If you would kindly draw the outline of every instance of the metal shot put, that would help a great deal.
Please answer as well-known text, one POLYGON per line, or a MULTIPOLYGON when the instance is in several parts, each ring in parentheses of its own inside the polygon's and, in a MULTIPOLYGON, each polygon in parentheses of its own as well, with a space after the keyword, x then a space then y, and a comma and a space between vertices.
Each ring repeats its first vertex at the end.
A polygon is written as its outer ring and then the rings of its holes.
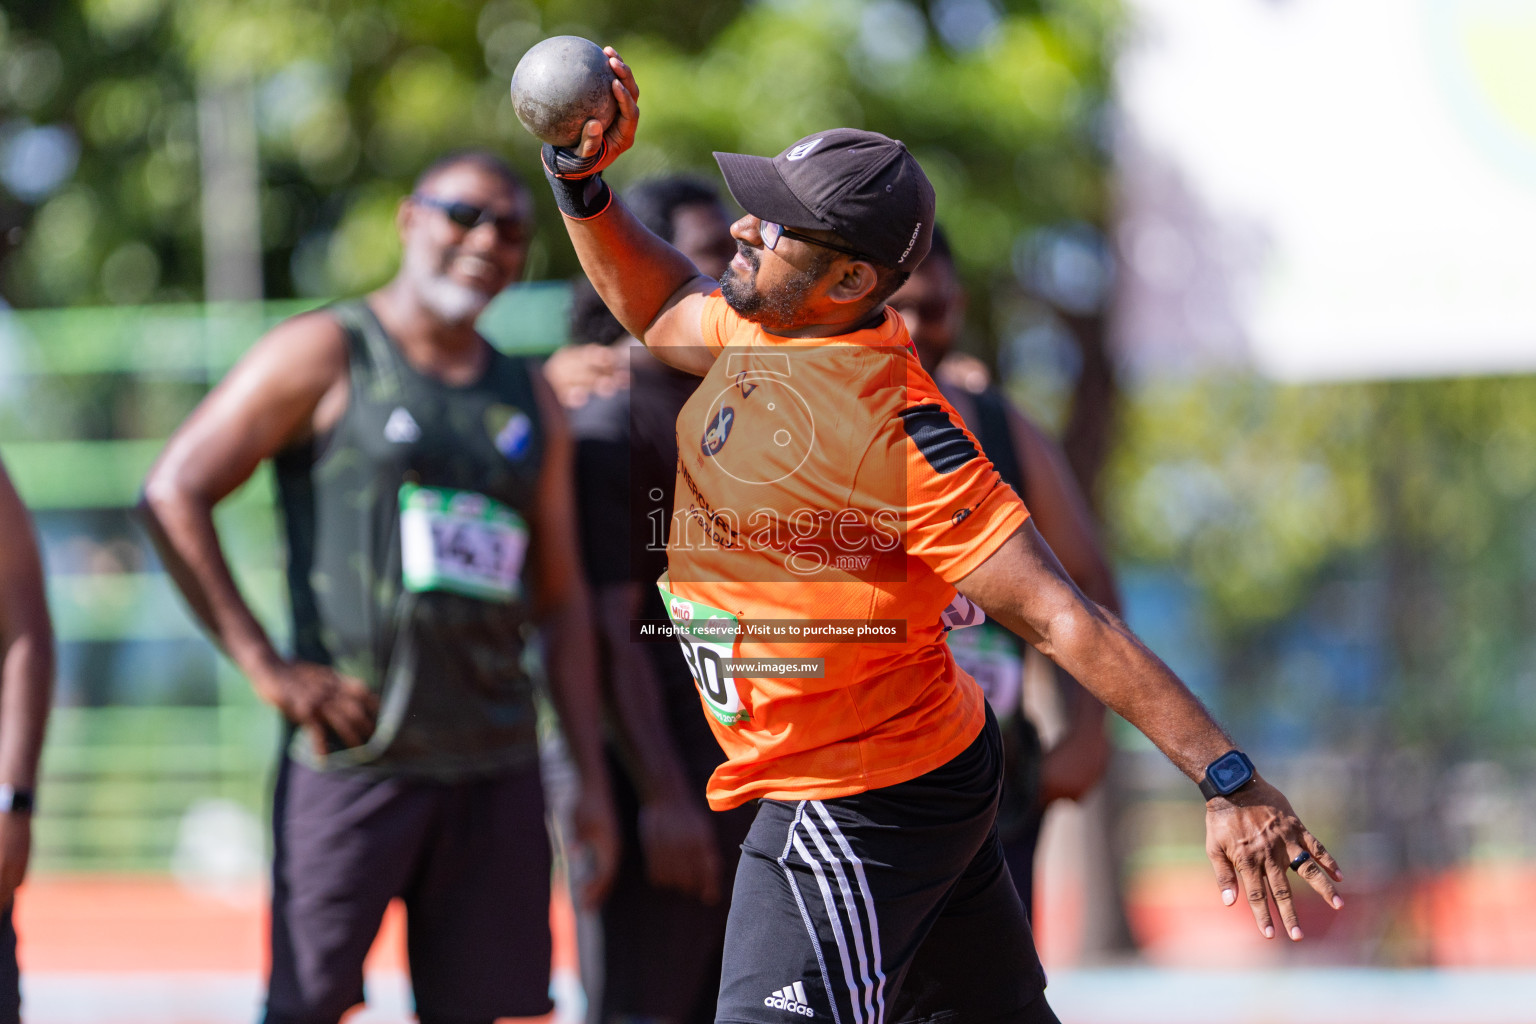
POLYGON ((527 51, 516 66, 511 82, 511 97, 516 115, 523 126, 542 142, 570 148, 579 142, 584 124, 594 118, 605 127, 613 120, 618 106, 611 88, 615 79, 601 48, 580 36, 553 36, 536 44, 527 51))

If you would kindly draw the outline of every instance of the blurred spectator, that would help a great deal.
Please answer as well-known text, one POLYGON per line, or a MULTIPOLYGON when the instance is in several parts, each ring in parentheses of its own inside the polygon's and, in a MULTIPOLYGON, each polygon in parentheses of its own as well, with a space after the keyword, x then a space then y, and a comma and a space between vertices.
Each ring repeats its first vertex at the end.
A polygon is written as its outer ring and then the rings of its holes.
MULTIPOLYGON (((1086 504, 1058 447, 991 383, 983 363, 953 350, 966 312, 966 299, 945 233, 936 228, 928 256, 888 304, 903 315, 924 368, 933 376, 1002 476, 1024 499, 1041 533, 1071 577, 1088 597, 1118 613, 1118 596, 1086 504)), ((1005 739, 1007 773, 997 825, 1015 882, 1027 908, 1033 907, 1033 861, 1044 809, 1056 799, 1080 799, 1102 778, 1110 755, 1102 705, 1062 672, 1056 671, 1067 720, 1065 734, 1046 752, 1036 726, 1024 715, 1021 701, 1026 644, 1008 630, 989 621, 977 627, 954 630, 948 635, 955 658, 986 690, 1005 739)))
POLYGON ((167 569, 213 637, 293 726, 274 796, 274 875, 267 1022, 335 1022, 363 998, 363 962, 390 899, 406 903, 414 1003, 424 1024, 548 1013, 550 862, 539 773, 533 679, 523 667, 525 627, 543 627, 551 692, 581 774, 574 833, 584 846, 582 901, 599 900, 613 870, 616 840, 600 746, 587 604, 576 566, 568 436, 555 399, 529 362, 498 353, 474 328, 488 302, 522 273, 531 233, 531 200, 524 185, 502 161, 485 153, 458 153, 429 166, 396 213, 405 258, 393 282, 366 297, 288 320, 263 337, 172 437, 149 476, 142 509, 167 569), (214 524, 213 507, 272 458, 286 527, 296 650, 291 658, 279 655, 231 578, 214 524))
MULTIPOLYGON (((655 581, 666 568, 665 531, 671 520, 677 456, 674 422, 699 380, 657 361, 617 323, 588 283, 578 283, 572 314, 573 346, 553 355, 547 371, 568 406, 577 443, 577 489, 582 548, 602 651, 602 676, 615 736, 610 752, 611 782, 623 829, 623 850, 615 883, 598 921, 583 920, 583 971, 598 1024, 642 1021, 670 1024, 710 1024, 714 1019, 731 879, 753 814, 750 807, 719 814, 709 812, 703 797, 706 781, 724 756, 700 713, 694 684, 677 644, 633 642, 632 620, 666 621, 655 581)), ((690 178, 666 178, 637 185, 624 198, 649 229, 687 254, 706 274, 719 275, 737 248, 729 233, 730 221, 714 189, 690 178)))
POLYGON ((16 955, 17 939, 12 920, 14 894, 25 878, 32 842, 31 824, 38 766, 51 699, 54 666, 53 637, 46 601, 42 566, 30 518, 4 468, 0 464, 0 537, 0 614, 0 674, 0 1024, 19 1024, 20 990, 16 955))

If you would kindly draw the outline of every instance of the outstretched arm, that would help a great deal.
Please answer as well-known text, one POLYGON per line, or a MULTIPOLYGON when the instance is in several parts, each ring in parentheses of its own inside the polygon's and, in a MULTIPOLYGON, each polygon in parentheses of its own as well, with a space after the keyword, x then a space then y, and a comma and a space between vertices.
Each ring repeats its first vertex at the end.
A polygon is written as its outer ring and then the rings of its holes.
MULTIPOLYGON (((43 570, 30 519, 4 468, 0 465, 0 535, 6 539, 0 545, 0 652, 0 782, 15 791, 33 791, 51 701, 54 670, 53 634, 46 604, 43 570)), ((0 908, 8 905, 25 876, 31 847, 31 811, 18 808, 0 813, 0 908)))
MULTIPOLYGON (((562 205, 563 219, 582 267, 596 290, 625 329, 644 342, 658 358, 680 370, 702 376, 713 362, 713 354, 705 348, 700 327, 703 297, 715 289, 717 283, 701 274, 688 258, 646 228, 615 197, 598 213, 576 217, 562 205)), ((612 87, 619 107, 614 122, 606 128, 597 120, 588 120, 576 154, 582 158, 603 155, 580 182, 602 171, 633 145, 638 124, 638 89, 632 72, 612 47, 604 48, 616 77, 612 87)))
MULTIPOLYGON (((958 583, 957 588, 1005 626, 1024 637, 1149 738, 1194 782, 1203 779, 1206 767, 1235 745, 1185 685, 1112 614, 1083 596, 1029 521, 984 563, 958 583)), ((1224 902, 1234 904, 1241 885, 1262 934, 1273 938, 1274 930, 1267 896, 1273 896, 1289 936, 1301 938, 1287 876, 1288 865, 1303 851, 1311 857, 1298 868, 1302 877, 1336 908, 1343 905, 1333 883, 1339 876, 1338 865, 1295 815, 1284 795, 1257 775, 1253 781, 1230 795, 1207 800, 1207 853, 1215 869, 1224 902)))

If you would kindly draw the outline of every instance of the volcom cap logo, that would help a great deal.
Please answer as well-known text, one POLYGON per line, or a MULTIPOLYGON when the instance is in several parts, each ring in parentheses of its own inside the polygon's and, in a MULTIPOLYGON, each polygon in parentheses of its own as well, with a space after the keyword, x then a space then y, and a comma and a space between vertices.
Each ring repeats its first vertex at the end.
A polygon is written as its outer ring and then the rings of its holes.
POLYGON ((804 159, 824 140, 820 137, 798 144, 785 153, 785 159, 791 161, 798 161, 804 159))
POLYGON ((918 221, 906 247, 897 261, 898 265, 904 262, 912 250, 918 237, 921 232, 923 225, 923 221, 918 221))

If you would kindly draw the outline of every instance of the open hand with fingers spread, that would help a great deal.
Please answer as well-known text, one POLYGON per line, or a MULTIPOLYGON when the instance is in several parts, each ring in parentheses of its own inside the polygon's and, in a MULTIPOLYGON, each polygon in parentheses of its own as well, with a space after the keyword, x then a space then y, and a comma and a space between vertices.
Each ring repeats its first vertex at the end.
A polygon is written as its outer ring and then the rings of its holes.
POLYGON ((289 720, 309 732, 317 756, 323 758, 331 751, 328 735, 334 735, 347 748, 361 746, 373 734, 378 710, 378 698, 358 680, 343 676, 330 667, 309 662, 283 662, 265 672, 253 675, 253 685, 261 698, 274 706, 289 720))
POLYGON ((1247 900, 1261 934, 1270 939, 1276 934, 1270 907, 1271 900, 1278 909, 1285 931, 1293 941, 1302 939, 1288 874, 1293 869, 1336 910, 1344 904, 1334 884, 1342 878, 1337 862, 1299 820, 1283 793, 1256 775, 1250 782, 1226 796, 1217 795, 1206 802, 1207 854, 1214 867, 1224 903, 1232 907, 1241 897, 1247 900))

